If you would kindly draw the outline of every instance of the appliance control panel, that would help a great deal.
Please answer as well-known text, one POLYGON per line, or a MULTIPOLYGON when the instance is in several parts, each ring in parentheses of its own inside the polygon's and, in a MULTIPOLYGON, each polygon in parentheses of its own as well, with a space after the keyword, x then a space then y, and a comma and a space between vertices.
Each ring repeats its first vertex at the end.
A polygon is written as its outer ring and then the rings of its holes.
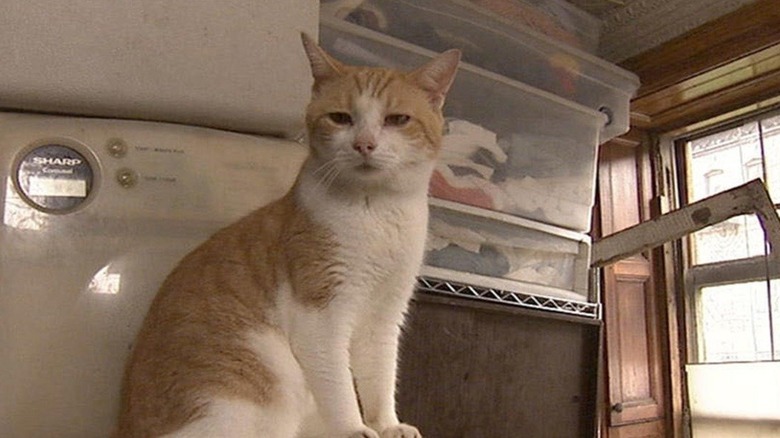
POLYGON ((88 154, 71 143, 60 141, 40 141, 24 153, 14 169, 14 183, 17 189, 28 203, 41 210, 52 213, 66 213, 79 208, 89 197, 95 182, 96 172, 93 164, 95 160, 87 158, 88 154))
POLYGON ((292 184, 307 153, 307 147, 294 141, 190 126, 154 122, 0 113, 0 143, 6 146, 0 153, 0 162, 11 163, 0 170, 0 177, 5 178, 4 222, 9 225, 34 223, 36 228, 56 216, 90 221, 95 224, 104 225, 118 221, 129 224, 152 223, 227 223, 282 196, 292 184))

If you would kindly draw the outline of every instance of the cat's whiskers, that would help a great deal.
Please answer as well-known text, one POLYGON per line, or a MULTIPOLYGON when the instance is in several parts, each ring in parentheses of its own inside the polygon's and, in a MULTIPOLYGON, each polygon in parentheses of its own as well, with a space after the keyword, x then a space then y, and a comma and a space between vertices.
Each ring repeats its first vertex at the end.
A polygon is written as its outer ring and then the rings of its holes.
POLYGON ((342 171, 342 167, 338 165, 349 160, 346 157, 338 155, 337 156, 327 161, 312 173, 316 178, 316 183, 326 191, 327 191, 342 171))
POLYGON ((339 157, 335 157, 331 159, 322 164, 322 165, 312 172, 312 175, 315 176, 323 172, 326 173, 334 166, 336 165, 339 160, 339 157))
POLYGON ((340 173, 341 169, 336 166, 332 166, 320 181, 320 185, 326 191, 328 191, 333 183, 340 173))

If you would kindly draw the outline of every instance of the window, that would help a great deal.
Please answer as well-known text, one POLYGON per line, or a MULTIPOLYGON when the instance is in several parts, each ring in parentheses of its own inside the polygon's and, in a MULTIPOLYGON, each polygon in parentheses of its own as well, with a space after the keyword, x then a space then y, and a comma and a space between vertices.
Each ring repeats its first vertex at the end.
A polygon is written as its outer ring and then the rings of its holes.
POLYGON ((779 328, 777 316, 780 311, 780 280, 772 280, 769 286, 772 293, 767 294, 767 282, 761 281, 719 286, 702 287, 698 293, 697 308, 699 330, 697 355, 698 361, 708 363, 758 361, 771 360, 780 354, 778 342, 774 342, 774 357, 772 353, 772 337, 777 338, 779 328), (776 318, 770 318, 770 307, 776 318), (770 326, 770 321, 775 322, 774 327, 770 326))
POLYGON ((723 186, 724 174, 723 170, 719 169, 714 169, 709 171, 704 174, 705 192, 708 196, 722 191, 723 186))
MULTIPOLYGON (((702 363, 711 363, 780 360, 780 281, 777 267, 769 266, 765 257, 767 249, 763 231, 756 216, 740 216, 702 230, 690 236, 687 243, 689 265, 686 272, 686 287, 693 298, 692 361, 702 363)), ((685 185, 683 198, 690 203, 758 178, 764 181, 775 204, 780 198, 780 113, 750 119, 699 135, 679 140, 677 144, 684 157, 685 185)))

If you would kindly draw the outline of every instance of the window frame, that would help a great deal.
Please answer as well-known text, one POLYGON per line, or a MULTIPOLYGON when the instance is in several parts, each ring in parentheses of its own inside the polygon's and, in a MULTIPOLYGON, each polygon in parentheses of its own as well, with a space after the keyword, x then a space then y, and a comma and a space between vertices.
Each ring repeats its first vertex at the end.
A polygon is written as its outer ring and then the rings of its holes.
MULTIPOLYGON (((693 245, 691 235, 679 240, 678 259, 686 305, 685 309, 687 357, 688 364, 711 363, 723 362, 705 362, 700 355, 701 350, 699 343, 698 319, 697 314, 701 301, 699 297, 703 288, 707 287, 765 281, 769 289, 769 280, 780 280, 780 265, 769 263, 770 258, 764 255, 725 261, 693 264, 693 245)), ((688 142, 741 126, 747 123, 755 122, 759 123, 763 119, 780 116, 780 105, 710 125, 700 129, 675 136, 671 140, 675 162, 676 184, 678 205, 684 206, 689 204, 688 195, 690 187, 688 160, 691 158, 685 146, 688 142)), ((779 344, 780 340, 773 337, 772 331, 777 332, 780 318, 775 318, 769 328, 772 341, 769 360, 755 360, 746 362, 780 362, 779 344)), ((766 161, 762 166, 762 180, 767 182, 766 161)), ((775 209, 780 211, 780 201, 773 199, 775 209)), ((767 297, 771 304, 772 293, 767 288, 767 297)), ((759 136, 763 134, 759 127, 759 136)))

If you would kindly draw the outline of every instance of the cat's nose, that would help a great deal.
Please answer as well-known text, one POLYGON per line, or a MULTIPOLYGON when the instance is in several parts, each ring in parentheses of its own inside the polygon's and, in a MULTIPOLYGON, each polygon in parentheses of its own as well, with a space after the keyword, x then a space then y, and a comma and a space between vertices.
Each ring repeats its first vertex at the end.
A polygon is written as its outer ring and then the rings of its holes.
POLYGON ((360 139, 362 140, 356 140, 353 144, 353 149, 359 153, 364 157, 368 157, 376 148, 376 144, 373 141, 360 139))

